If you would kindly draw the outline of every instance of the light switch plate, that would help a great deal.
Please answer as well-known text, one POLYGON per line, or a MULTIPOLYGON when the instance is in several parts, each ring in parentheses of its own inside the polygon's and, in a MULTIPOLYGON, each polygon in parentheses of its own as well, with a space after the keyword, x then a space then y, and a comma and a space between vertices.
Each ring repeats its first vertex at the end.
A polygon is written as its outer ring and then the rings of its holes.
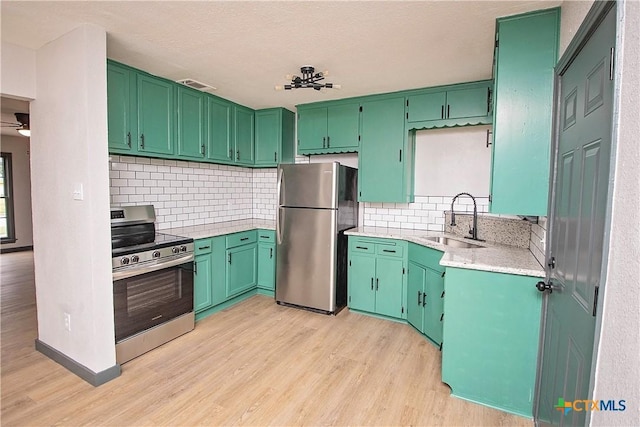
POLYGON ((82 183, 78 183, 74 185, 73 198, 75 200, 80 200, 78 201, 84 200, 83 188, 83 184, 82 183))

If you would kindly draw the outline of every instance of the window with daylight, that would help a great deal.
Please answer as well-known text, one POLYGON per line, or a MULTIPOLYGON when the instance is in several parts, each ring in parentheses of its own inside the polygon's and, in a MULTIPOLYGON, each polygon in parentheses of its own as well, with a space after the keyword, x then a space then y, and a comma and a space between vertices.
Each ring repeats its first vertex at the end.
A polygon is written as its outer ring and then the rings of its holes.
POLYGON ((16 241, 14 231, 15 230, 14 223, 12 189, 12 178, 11 157, 11 153, 1 153, 0 172, 0 237, 2 243, 13 243, 16 241))

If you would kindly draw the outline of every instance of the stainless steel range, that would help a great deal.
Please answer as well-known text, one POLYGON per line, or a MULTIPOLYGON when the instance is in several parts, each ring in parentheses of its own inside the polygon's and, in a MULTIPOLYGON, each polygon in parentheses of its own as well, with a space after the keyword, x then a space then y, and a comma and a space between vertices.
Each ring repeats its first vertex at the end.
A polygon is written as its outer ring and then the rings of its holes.
POLYGON ((153 205, 140 206, 111 207, 112 261, 116 355, 117 363, 122 364, 191 330, 194 328, 193 296, 193 271, 194 249, 193 239, 159 233, 155 231, 155 214, 153 205))

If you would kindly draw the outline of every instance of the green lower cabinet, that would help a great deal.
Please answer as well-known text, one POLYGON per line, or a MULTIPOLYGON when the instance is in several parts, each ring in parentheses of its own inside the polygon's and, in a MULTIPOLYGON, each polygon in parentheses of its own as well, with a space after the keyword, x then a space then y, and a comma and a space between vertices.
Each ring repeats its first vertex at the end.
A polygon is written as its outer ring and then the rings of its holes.
POLYGON ((258 288, 267 291, 271 293, 275 291, 275 269, 276 255, 275 234, 273 230, 258 230, 258 273, 257 284, 258 288))
POLYGON ((195 250, 194 271, 194 309, 196 314, 200 313, 217 305, 225 301, 225 292, 226 274, 224 266, 226 249, 224 236, 204 239, 197 239, 194 243, 195 250))
POLYGON ((444 269, 439 265, 439 261, 442 256, 442 252, 415 244, 409 243, 409 261, 407 287, 407 321, 439 347, 442 343, 444 307, 443 308, 444 294, 444 269))
POLYGON ((406 318, 405 308, 406 294, 406 242, 387 239, 380 239, 349 237, 348 305, 350 309, 378 315, 390 318, 401 319, 406 318))
POLYGON ((194 311, 197 313, 206 309, 213 305, 212 294, 212 260, 210 254, 196 256, 194 262, 194 311))
POLYGON ((376 270, 376 258, 372 256, 351 255, 349 262, 348 293, 349 308, 369 312, 376 312, 376 307, 375 276, 376 270))
POLYGON ((227 268, 226 297, 232 297, 256 287, 257 283, 257 243, 252 243, 227 250, 227 268))
POLYGON ((530 418, 532 414, 537 361, 542 295, 535 287, 538 278, 447 267, 445 279, 446 298, 444 304, 446 315, 444 323, 442 357, 442 381, 448 384, 455 396, 530 418))

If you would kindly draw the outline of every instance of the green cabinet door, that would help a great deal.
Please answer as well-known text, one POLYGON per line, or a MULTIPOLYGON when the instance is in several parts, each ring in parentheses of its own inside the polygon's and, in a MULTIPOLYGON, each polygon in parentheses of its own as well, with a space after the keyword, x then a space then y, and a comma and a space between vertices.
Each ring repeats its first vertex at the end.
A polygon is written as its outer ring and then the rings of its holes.
POLYGON ((407 121, 411 123, 414 122, 440 120, 445 118, 446 96, 446 91, 435 92, 413 95, 407 97, 408 103, 408 110, 407 121))
POLYGON ((409 161, 411 154, 406 152, 405 147, 405 128, 404 97, 374 101, 363 102, 362 121, 362 136, 359 159, 359 201, 364 202, 408 202, 410 195, 409 187, 407 180, 413 162, 409 161))
POLYGON ((423 328, 423 333, 437 344, 442 344, 442 338, 443 322, 444 280, 442 273, 430 269, 426 269, 425 284, 425 288, 423 296, 424 315, 423 328))
POLYGON ((426 280, 427 269, 421 265, 409 260, 408 268, 407 291, 407 321, 413 326, 421 332, 424 332, 424 308, 422 304, 423 300, 423 296, 426 280))
POLYGON ((497 24, 498 47, 496 53, 495 99, 492 153, 491 200, 490 213, 542 216, 547 215, 552 125, 552 115, 554 80, 554 67, 557 61, 560 17, 560 9, 556 8, 527 14, 498 19, 497 24))
POLYGON ((205 125, 206 121, 205 110, 205 94, 186 87, 177 87, 177 154, 182 157, 197 159, 201 159, 205 157, 206 153, 205 134, 205 125))
POLYGON ((276 109, 268 109, 270 110, 258 111, 255 114, 255 165, 277 165, 278 161, 279 147, 282 136, 282 132, 281 119, 282 115, 280 110, 276 109))
POLYGON ((477 117, 481 117, 489 115, 490 110, 489 95, 490 85, 481 87, 447 91, 447 105, 445 114, 447 119, 455 119, 477 117))
POLYGON ((445 313, 442 354, 442 381, 451 386, 452 395, 531 418, 532 413, 537 363, 542 294, 535 288, 538 278, 447 267, 446 271, 444 308, 445 313))
POLYGON ((309 154, 326 148, 327 126, 327 116, 328 112, 326 107, 303 109, 298 110, 298 154, 309 154))
POLYGON ((353 151, 357 151, 359 144, 359 133, 360 103, 351 103, 349 104, 343 104, 327 107, 327 132, 326 148, 330 151, 347 151, 346 149, 353 151))
POLYGON ((376 297, 376 313, 390 317, 403 318, 403 259, 399 258, 394 258, 378 257, 376 264, 376 279, 375 283, 376 297))
POLYGON ((248 165, 253 165, 254 161, 254 111, 248 108, 239 106, 234 106, 235 114, 235 162, 239 164, 248 165))
POLYGON ((226 297, 232 297, 257 286, 257 244, 253 243, 233 248, 227 250, 227 264, 226 271, 227 275, 226 292, 226 297))
POLYGON ((194 267, 194 309, 196 313, 206 309, 213 305, 212 292, 212 260, 210 254, 195 256, 194 267))
POLYGON ((174 84, 145 74, 137 74, 137 108, 138 130, 138 151, 156 154, 174 154, 175 124, 174 84))
POLYGON ((258 268, 257 287, 263 289, 273 291, 275 290, 275 244, 271 243, 258 243, 258 268))
POLYGON ((132 151, 136 152, 136 146, 135 142, 137 133, 132 127, 135 123, 135 119, 131 116, 135 113, 135 101, 132 107, 132 99, 135 99, 135 74, 129 69, 110 62, 107 62, 107 95, 108 129, 108 145, 110 150, 115 150, 126 153, 132 151))
POLYGON ((208 159, 217 161, 230 162, 234 159, 232 133, 232 103, 211 96, 207 96, 207 114, 206 139, 207 143, 206 154, 208 159))
POLYGON ((376 304, 375 278, 376 270, 376 258, 373 256, 351 255, 350 261, 348 281, 349 307, 356 310, 360 310, 370 312, 375 312, 376 304))

